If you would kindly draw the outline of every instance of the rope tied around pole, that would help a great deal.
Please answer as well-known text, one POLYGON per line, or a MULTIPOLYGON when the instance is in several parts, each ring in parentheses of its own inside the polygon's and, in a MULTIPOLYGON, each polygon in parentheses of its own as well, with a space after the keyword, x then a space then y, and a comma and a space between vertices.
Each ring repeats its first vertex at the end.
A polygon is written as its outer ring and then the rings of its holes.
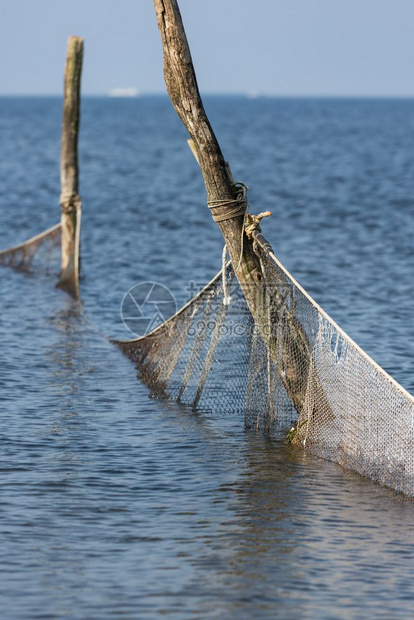
POLYGON ((247 194, 248 187, 243 183, 239 182, 234 184, 236 195, 234 199, 218 200, 212 200, 207 202, 208 206, 212 213, 213 220, 216 222, 220 222, 235 218, 240 216, 244 216, 248 207, 247 194), (217 215, 213 214, 215 209, 228 206, 234 206, 234 208, 225 213, 217 215))
POLYGON ((61 198, 61 212, 68 215, 76 213, 81 206, 81 200, 78 194, 73 194, 68 198, 61 198))
MULTIPOLYGON (((233 184, 236 191, 236 196, 234 199, 220 200, 213 200, 208 202, 208 206, 212 213, 213 220, 216 222, 222 222, 239 216, 243 216, 243 225, 241 239, 241 245, 239 262, 235 269, 236 273, 240 267, 243 254, 243 237, 245 233, 248 238, 253 238, 253 234, 261 233, 260 220, 273 214, 269 211, 263 212, 256 215, 248 214, 249 207, 247 197, 248 186, 241 182, 237 182, 233 184), (223 214, 217 215, 214 214, 214 209, 231 205, 235 205, 235 208, 223 214)), ((227 244, 225 244, 223 249, 222 262, 223 304, 227 306, 231 304, 232 299, 228 292, 226 273, 227 244)))

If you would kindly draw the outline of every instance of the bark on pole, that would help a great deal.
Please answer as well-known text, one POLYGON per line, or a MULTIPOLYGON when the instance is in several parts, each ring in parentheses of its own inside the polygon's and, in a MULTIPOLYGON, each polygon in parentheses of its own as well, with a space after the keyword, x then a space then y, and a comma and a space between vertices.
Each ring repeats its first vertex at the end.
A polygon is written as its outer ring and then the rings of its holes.
POLYGON ((61 207, 62 240, 61 273, 58 285, 74 297, 79 298, 80 241, 81 213, 82 209, 81 200, 78 193, 79 180, 78 161, 78 136, 80 117, 80 92, 83 51, 83 38, 72 36, 68 41, 64 85, 64 98, 61 145, 61 162, 60 167, 61 189, 60 201, 61 207))

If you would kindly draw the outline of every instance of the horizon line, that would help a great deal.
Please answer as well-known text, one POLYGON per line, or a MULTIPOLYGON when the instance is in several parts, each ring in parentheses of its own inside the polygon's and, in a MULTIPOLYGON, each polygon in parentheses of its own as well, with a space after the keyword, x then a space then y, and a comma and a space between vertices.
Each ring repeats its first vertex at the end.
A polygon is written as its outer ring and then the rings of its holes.
MULTIPOLYGON (((233 97, 241 97, 254 100, 266 98, 273 99, 414 99, 414 93, 410 94, 353 94, 345 93, 341 94, 319 93, 312 93, 288 94, 254 91, 227 92, 225 91, 203 91, 200 96, 233 97)), ((168 93, 164 91, 144 91, 134 95, 123 95, 113 96, 108 92, 94 93, 92 92, 82 93, 82 98, 134 99, 159 96, 162 97, 168 97, 168 93)), ((0 98, 11 98, 15 97, 28 98, 63 98, 63 93, 52 92, 48 93, 0 93, 0 98)))

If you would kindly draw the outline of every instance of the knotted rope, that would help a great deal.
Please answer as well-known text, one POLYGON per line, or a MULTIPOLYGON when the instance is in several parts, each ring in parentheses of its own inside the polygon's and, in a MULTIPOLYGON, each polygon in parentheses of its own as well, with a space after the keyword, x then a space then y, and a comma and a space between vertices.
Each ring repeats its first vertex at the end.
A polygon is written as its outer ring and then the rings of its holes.
MULTIPOLYGON (((214 222, 221 222, 241 216, 245 217, 248 208, 247 193, 248 188, 243 182, 238 182, 234 184, 236 195, 234 199, 220 200, 212 200, 208 202, 208 206, 211 212, 214 222), (234 208, 222 214, 217 215, 213 214, 215 209, 234 205, 234 208)), ((222 275, 223 297, 223 304, 226 306, 230 305, 232 300, 230 295, 229 295, 227 283, 227 247, 225 243, 223 250, 222 257, 222 275)), ((243 252, 243 233, 242 231, 241 246, 241 251, 239 263, 236 270, 239 268, 243 252)), ((244 221, 242 230, 244 230, 244 221)))
POLYGON ((73 194, 68 197, 61 196, 60 202, 61 206, 61 212, 68 215, 76 213, 81 207, 81 200, 78 194, 73 194))
POLYGON ((235 218, 239 216, 244 216, 248 207, 247 194, 248 189, 246 185, 240 182, 234 184, 236 194, 234 199, 218 200, 212 200, 207 203, 210 210, 211 210, 213 219, 216 222, 220 222, 235 218), (234 208, 222 214, 215 215, 214 210, 220 208, 227 206, 234 206, 234 208))
MULTIPOLYGON (((272 212, 268 211, 253 215, 246 212, 248 210, 247 191, 247 186, 242 183, 235 184, 239 191, 236 198, 232 200, 212 201, 208 203, 210 209, 231 204, 237 203, 238 207, 226 214, 216 216, 212 213, 213 218, 216 222, 223 221, 242 215, 244 216, 241 240, 241 248, 239 261, 235 271, 237 272, 240 266, 243 254, 243 245, 244 232, 249 239, 253 239, 253 232, 261 233, 260 222, 263 218, 271 216, 272 212)), ((222 271, 223 305, 230 305, 232 300, 228 290, 226 274, 227 268, 227 246, 224 245, 222 256, 222 271)))
POLYGON ((261 233, 260 222, 263 218, 271 216, 273 212, 267 211, 261 213, 257 215, 253 215, 248 213, 247 212, 245 216, 244 229, 248 238, 252 238, 253 233, 256 231, 261 233))

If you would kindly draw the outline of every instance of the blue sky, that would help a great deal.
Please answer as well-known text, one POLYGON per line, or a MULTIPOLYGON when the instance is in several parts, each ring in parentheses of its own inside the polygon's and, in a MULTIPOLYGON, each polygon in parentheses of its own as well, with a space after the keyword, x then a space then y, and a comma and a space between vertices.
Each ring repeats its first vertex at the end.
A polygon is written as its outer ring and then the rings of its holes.
MULTIPOLYGON (((414 0, 180 0, 180 5, 195 64, 201 91, 206 92, 235 93, 258 93, 274 95, 383 96, 414 96, 414 0)), ((0 94, 60 94, 67 39, 72 33, 85 37, 85 61, 83 79, 83 94, 106 94, 111 88, 135 86, 143 93, 164 92, 161 47, 152 0, 0 0, 0 94)))

